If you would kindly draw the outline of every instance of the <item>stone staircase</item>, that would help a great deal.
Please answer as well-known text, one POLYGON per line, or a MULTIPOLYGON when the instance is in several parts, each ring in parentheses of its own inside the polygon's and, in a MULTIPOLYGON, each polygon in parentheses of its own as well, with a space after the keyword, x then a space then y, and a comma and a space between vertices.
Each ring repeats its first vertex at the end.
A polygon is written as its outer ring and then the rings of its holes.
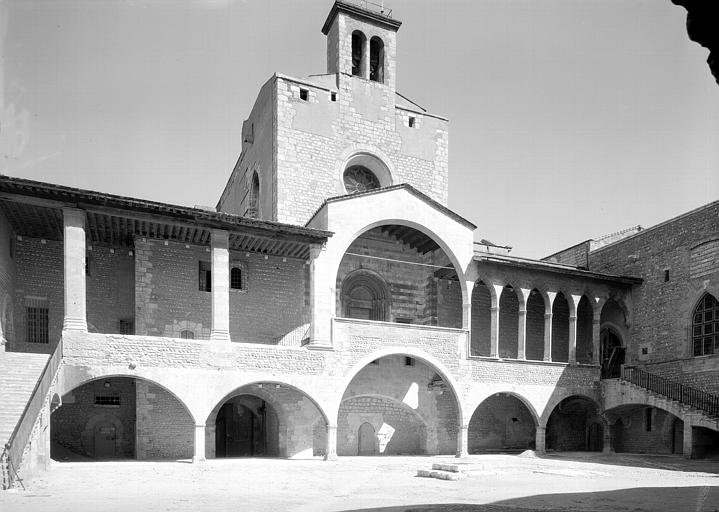
POLYGON ((46 354, 36 354, 8 352, 0 350, 0 449, 7 443, 27 404, 50 356, 46 354))

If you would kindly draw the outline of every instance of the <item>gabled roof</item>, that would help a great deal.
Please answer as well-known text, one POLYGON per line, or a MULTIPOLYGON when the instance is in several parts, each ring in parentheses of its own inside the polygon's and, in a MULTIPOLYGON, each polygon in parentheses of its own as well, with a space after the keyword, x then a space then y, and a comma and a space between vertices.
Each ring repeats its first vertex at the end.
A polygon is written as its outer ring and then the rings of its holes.
POLYGON ((477 228, 477 226, 454 212, 445 206, 408 184, 403 183, 390 186, 352 194, 337 196, 326 199, 310 218, 307 222, 308 225, 324 207, 330 203, 349 200, 370 195, 385 194, 397 190, 405 190, 433 208, 439 211, 461 224, 473 230, 477 228))

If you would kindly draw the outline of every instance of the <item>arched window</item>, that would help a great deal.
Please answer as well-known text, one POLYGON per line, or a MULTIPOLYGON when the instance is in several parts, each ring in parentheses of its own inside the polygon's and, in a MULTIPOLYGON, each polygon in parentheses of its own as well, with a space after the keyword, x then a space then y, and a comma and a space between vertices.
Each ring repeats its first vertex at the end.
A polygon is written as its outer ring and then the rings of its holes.
POLYGON ((707 293, 702 298, 694 310, 692 326, 693 356, 701 356, 719 353, 719 303, 713 295, 707 293))
POLYGON ((364 49, 366 38, 361 31, 354 31, 352 34, 352 76, 364 76, 364 70, 365 66, 364 59, 364 49))
POLYGON ((389 317, 390 294, 387 285, 378 274, 363 270, 357 270, 348 275, 342 283, 342 310, 345 317, 381 321, 386 321, 389 317))
POLYGON ((260 189, 259 180, 257 172, 254 172, 252 178, 249 191, 248 192, 248 203, 245 216, 253 218, 258 218, 259 210, 259 203, 260 189))
POLYGON ((359 193, 380 188, 380 183, 378 178, 372 171, 365 167, 360 165, 356 165, 347 168, 344 173, 343 177, 345 188, 349 194, 359 193))
POLYGON ((182 330, 180 333, 181 340, 182 339, 193 339, 195 338, 194 333, 193 331, 189 330, 182 330))
POLYGON ((384 45, 382 40, 377 37, 372 37, 370 41, 370 80, 382 83, 384 83, 384 45))

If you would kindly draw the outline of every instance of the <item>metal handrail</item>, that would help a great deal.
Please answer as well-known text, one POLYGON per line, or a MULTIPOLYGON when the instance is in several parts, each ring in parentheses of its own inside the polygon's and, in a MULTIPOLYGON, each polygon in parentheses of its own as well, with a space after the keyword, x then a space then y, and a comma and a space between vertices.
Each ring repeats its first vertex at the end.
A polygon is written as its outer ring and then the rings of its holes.
POLYGON ((52 355, 48 359, 28 401, 3 450, 1 459, 3 480, 2 484, 4 489, 10 488, 16 480, 22 483, 17 472, 20 466, 25 448, 29 440, 36 422, 61 362, 63 349, 61 339, 52 355))
POLYGON ((719 417, 719 396, 711 394, 684 384, 656 375, 636 367, 627 366, 623 366, 621 372, 621 379, 666 397, 704 412, 710 416, 719 417))

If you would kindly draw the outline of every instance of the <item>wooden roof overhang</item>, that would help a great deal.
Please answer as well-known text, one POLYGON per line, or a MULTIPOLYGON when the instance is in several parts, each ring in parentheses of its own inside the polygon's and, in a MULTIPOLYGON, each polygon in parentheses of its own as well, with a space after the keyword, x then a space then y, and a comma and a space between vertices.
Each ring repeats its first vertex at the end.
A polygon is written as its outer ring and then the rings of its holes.
POLYGON ((309 259, 311 245, 324 243, 333 233, 304 227, 254 219, 228 214, 101 193, 5 176, 0 176, 0 207, 17 235, 52 240, 63 240, 63 208, 77 208, 86 212, 86 235, 89 244, 119 247, 133 247, 135 237, 143 237, 196 245, 210 245, 211 231, 217 229, 229 231, 229 249, 276 256, 309 259))

